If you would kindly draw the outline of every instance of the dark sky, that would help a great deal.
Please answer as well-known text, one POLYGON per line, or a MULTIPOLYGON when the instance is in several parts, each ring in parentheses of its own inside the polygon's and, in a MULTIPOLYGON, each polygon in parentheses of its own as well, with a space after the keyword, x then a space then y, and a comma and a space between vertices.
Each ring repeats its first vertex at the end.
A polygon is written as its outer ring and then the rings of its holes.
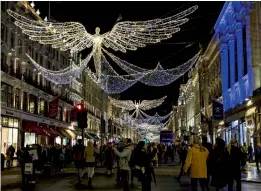
MULTIPOLYGON (((199 43, 204 47, 206 47, 213 34, 213 28, 216 21, 223 6, 224 2, 191 2, 187 1, 181 2, 167 2, 161 1, 155 2, 127 2, 129 1, 115 2, 102 1, 96 2, 79 2, 75 1, 71 2, 51 2, 51 17, 60 22, 73 21, 82 23, 86 28, 89 33, 93 34, 97 26, 101 28, 101 34, 111 30, 119 15, 123 17, 122 21, 129 21, 148 20, 158 18, 164 18, 163 15, 170 16, 176 14, 194 5, 198 5, 199 9, 191 15, 189 15, 190 21, 181 27, 181 31, 173 35, 171 39, 163 41, 159 44, 149 45, 145 48, 141 48, 136 51, 128 51, 127 54, 123 54, 109 50, 111 52, 123 59, 128 61, 133 64, 146 68, 155 68, 159 60, 165 69, 175 67, 190 59, 199 51, 199 43), (193 46, 186 48, 190 43, 193 46)), ((168 113, 172 107, 172 103, 175 104, 177 100, 179 92, 179 86, 187 81, 187 75, 167 86, 161 87, 155 87, 147 86, 139 82, 128 90, 121 94, 121 99, 141 100, 148 99, 157 99, 167 95, 168 97, 165 103, 156 109, 150 112, 151 114, 157 111, 162 115, 168 113)), ((40 10, 42 19, 48 15, 49 2, 37 2, 35 8, 40 10)))

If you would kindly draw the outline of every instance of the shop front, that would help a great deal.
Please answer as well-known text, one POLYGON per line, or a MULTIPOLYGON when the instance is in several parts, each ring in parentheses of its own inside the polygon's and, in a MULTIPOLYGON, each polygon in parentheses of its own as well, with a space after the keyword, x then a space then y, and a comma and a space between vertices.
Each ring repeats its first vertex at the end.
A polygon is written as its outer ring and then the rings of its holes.
POLYGON ((2 115, 1 118, 1 153, 6 154, 8 147, 12 145, 15 149, 15 151, 17 151, 19 135, 19 120, 20 119, 16 118, 5 116, 2 115))

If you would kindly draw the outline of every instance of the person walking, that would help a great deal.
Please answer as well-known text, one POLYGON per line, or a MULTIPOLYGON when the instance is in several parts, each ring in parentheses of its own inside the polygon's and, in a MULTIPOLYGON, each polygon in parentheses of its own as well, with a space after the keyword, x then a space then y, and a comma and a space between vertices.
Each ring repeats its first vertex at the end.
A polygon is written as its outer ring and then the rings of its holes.
POLYGON ((210 158, 210 167, 209 171, 212 178, 210 184, 211 186, 216 188, 216 191, 218 191, 223 188, 227 186, 228 182, 228 177, 226 172, 229 167, 229 154, 227 150, 225 148, 225 142, 224 140, 220 138, 216 138, 216 145, 209 158, 210 158))
POLYGON ((194 136, 194 143, 191 149, 188 150, 188 152, 184 166, 183 171, 184 169, 184 174, 187 174, 188 169, 190 168, 191 186, 191 190, 193 191, 197 191, 197 182, 199 181, 202 191, 208 190, 207 179, 207 164, 206 164, 209 153, 208 149, 204 147, 201 143, 201 140, 199 136, 194 136))
POLYGON ((82 143, 82 139, 79 139, 77 144, 74 146, 73 151, 74 155, 73 153, 73 160, 75 164, 75 166, 77 170, 78 185, 82 183, 82 179, 85 171, 84 156, 84 145, 82 143))
POLYGON ((179 182, 183 174, 183 170, 187 154, 188 150, 187 146, 186 146, 185 142, 182 142, 180 150, 180 156, 181 164, 181 168, 179 176, 178 175, 177 179, 179 182))
POLYGON ((248 159, 249 163, 252 163, 253 161, 253 147, 251 142, 250 145, 248 147, 248 159))
POLYGON ((113 164, 114 160, 114 152, 112 148, 112 143, 110 142, 108 142, 104 152, 105 152, 105 157, 106 155, 105 162, 105 166, 107 167, 107 171, 108 175, 111 175, 112 173, 113 164))
MULTIPOLYGON (((213 149, 213 145, 207 141, 207 137, 205 136, 203 136, 202 139, 202 144, 204 147, 208 149, 209 155, 210 155, 213 149)), ((207 180, 209 186, 210 180, 210 174, 209 170, 207 172, 207 180)), ((209 167, 210 163, 209 165, 209 160, 207 160, 207 164, 208 170, 209 168, 210 169, 209 167)))
POLYGON ((85 147, 84 155, 85 157, 85 163, 87 168, 88 178, 88 188, 91 189, 93 188, 92 183, 93 175, 94 175, 95 159, 95 153, 97 153, 98 152, 93 145, 94 144, 90 141, 89 140, 87 147, 85 147))
POLYGON ((113 149, 116 155, 120 158, 119 161, 119 166, 121 171, 121 175, 123 186, 123 191, 130 191, 129 180, 129 173, 131 169, 130 168, 129 162, 131 158, 132 151, 134 148, 131 142, 131 139, 127 139, 126 144, 126 145, 121 153, 115 148, 117 147, 113 147, 113 149))
POLYGON ((231 143, 228 145, 227 149, 229 153, 229 162, 228 169, 226 172, 228 176, 228 191, 232 191, 233 189, 234 181, 236 181, 236 187, 237 191, 241 191, 241 168, 244 164, 244 159, 245 157, 243 153, 239 147, 238 148, 238 143, 236 139, 232 138, 234 139, 231 139, 231 143))
POLYGON ((258 143, 255 149, 255 159, 257 171, 259 174, 259 163, 261 163, 261 144, 259 143, 258 143))

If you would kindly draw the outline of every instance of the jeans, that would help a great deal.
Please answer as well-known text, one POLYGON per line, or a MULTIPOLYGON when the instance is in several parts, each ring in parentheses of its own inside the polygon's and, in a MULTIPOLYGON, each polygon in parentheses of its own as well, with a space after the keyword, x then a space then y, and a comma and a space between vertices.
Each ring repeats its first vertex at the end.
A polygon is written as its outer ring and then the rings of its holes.
POLYGON ((205 178, 191 178, 191 191, 197 191, 198 182, 198 180, 202 191, 204 191, 208 190, 207 179, 205 178))
POLYGON ((256 161, 257 172, 258 170, 259 172, 259 161, 261 164, 261 157, 259 157, 255 159, 256 161))
POLYGON ((123 186, 123 191, 130 191, 129 180, 129 171, 127 170, 121 170, 121 174, 123 186))
POLYGON ((229 179, 228 187, 228 191, 233 191, 233 189, 234 179, 236 182, 236 189, 237 191, 241 191, 241 177, 239 176, 235 177, 229 179))
POLYGON ((77 177, 79 182, 81 182, 84 174, 85 172, 85 168, 77 168, 77 177))

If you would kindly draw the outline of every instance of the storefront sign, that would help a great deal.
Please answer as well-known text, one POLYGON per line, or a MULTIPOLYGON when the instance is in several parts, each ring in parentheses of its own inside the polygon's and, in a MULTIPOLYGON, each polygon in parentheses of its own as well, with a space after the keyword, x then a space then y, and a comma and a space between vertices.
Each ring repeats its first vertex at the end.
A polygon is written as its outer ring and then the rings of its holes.
POLYGON ((25 163, 24 174, 33 174, 33 163, 25 163))
POLYGON ((212 110, 213 120, 223 120, 224 116, 223 118, 223 104, 217 100, 213 99, 212 102, 212 110))

